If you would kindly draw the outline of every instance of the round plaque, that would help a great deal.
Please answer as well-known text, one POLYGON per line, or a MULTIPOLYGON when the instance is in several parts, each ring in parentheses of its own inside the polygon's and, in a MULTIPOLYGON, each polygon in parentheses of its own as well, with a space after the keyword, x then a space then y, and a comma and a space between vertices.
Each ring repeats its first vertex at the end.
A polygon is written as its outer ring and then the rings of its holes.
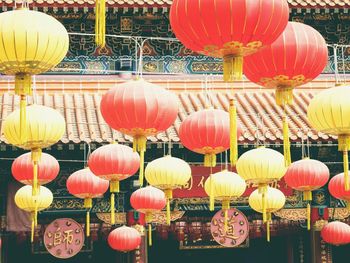
POLYGON ((80 224, 73 220, 68 218, 60 218, 62 219, 57 219, 52 222, 47 227, 44 234, 44 244, 48 252, 52 255, 57 258, 66 259, 75 256, 82 248, 84 244, 84 238, 85 238, 83 229, 80 224))
POLYGON ((224 224, 224 212, 225 211, 221 210, 216 213, 212 219, 211 224, 211 233, 216 242, 223 246, 228 247, 235 247, 241 245, 247 238, 249 234, 249 223, 246 217, 242 212, 238 210, 233 208, 233 209, 228 210, 228 215, 227 230, 225 233, 224 224))

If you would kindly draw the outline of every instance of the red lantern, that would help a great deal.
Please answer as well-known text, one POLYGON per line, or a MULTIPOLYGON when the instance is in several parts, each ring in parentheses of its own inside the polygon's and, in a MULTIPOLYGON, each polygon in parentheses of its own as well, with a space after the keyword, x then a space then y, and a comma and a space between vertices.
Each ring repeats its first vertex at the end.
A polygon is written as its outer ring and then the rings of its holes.
POLYGON ((330 182, 329 180, 328 188, 331 195, 335 198, 343 200, 348 202, 347 203, 348 209, 350 209, 350 190, 345 190, 345 180, 344 173, 341 173, 331 178, 330 182))
MULTIPOLYGON (((216 154, 220 153, 230 148, 230 121, 229 114, 223 110, 215 109, 206 109, 194 113, 187 117, 181 124, 179 131, 179 138, 184 146, 192 151, 205 155, 204 162, 204 166, 213 167, 216 165, 216 154)), ((239 126, 237 130, 237 134, 239 137, 241 133, 241 129, 239 126)))
POLYGON ((213 0, 192 1, 186 0, 174 0, 170 12, 170 24, 177 38, 188 48, 196 52, 201 54, 224 59, 224 77, 225 81, 230 81, 242 78, 242 57, 254 53, 262 47, 270 44, 277 39, 283 31, 287 24, 289 16, 289 9, 287 1, 283 0, 257 0, 253 1, 247 0, 237 0, 233 1, 213 0))
POLYGON ((249 80, 267 88, 272 88, 276 89, 276 100, 278 104, 282 106, 288 104, 292 104, 293 96, 292 90, 293 88, 304 84, 312 80, 322 73, 328 62, 328 51, 326 42, 320 33, 308 25, 296 22, 289 22, 286 28, 279 38, 275 42, 256 53, 245 58, 244 71, 246 76, 249 80))
POLYGON ((90 213, 89 211, 92 207, 92 198, 100 197, 107 191, 109 186, 109 182, 96 176, 88 168, 84 168, 86 169, 79 170, 70 175, 67 180, 66 184, 68 192, 76 197, 84 199, 84 207, 88 209, 86 216, 86 235, 89 236, 90 234, 90 213))
POLYGON ((175 95, 159 86, 147 82, 141 79, 126 82, 116 87, 109 90, 102 98, 100 107, 102 115, 107 124, 114 129, 133 137, 134 151, 140 151, 140 183, 143 184, 144 157, 144 153, 146 149, 146 144, 147 136, 153 136, 160 132, 164 131, 170 127, 174 122, 178 113, 178 103, 175 95))
POLYGON ((323 240, 327 243, 334 245, 344 245, 350 243, 350 227, 349 225, 342 222, 336 221, 332 222, 331 222, 324 226, 322 230, 321 231, 321 236, 323 240))
POLYGON ((306 158, 305 159, 297 161, 291 164, 284 176, 284 179, 287 185, 292 188, 299 191, 303 191, 304 195, 304 201, 309 201, 307 207, 308 230, 311 226, 310 223, 311 209, 310 205, 310 201, 312 201, 312 191, 320 188, 324 186, 328 182, 330 174, 328 167, 323 163, 319 161, 306 158))
POLYGON ((139 232, 135 229, 130 227, 124 226, 123 226, 113 230, 109 235, 108 238, 108 243, 109 245, 112 249, 120 251, 125 252, 131 251, 136 249, 140 246, 141 242, 141 236, 139 232))
POLYGON ((97 176, 103 179, 110 181, 111 202, 111 224, 114 225, 115 223, 115 213, 114 209, 115 205, 115 193, 119 192, 119 181, 126 179, 135 174, 139 168, 140 160, 138 153, 134 152, 131 147, 119 144, 113 143, 111 144, 102 146, 96 150, 90 155, 88 163, 90 170, 97 176))
MULTIPOLYGON (((33 163, 31 157, 31 153, 26 153, 16 158, 12 164, 12 174, 15 179, 20 182, 27 185, 32 185, 34 177, 33 170, 33 163)), ((38 164, 38 185, 44 185, 54 180, 57 176, 59 172, 60 168, 58 161, 52 156, 46 153, 42 153, 40 162, 38 164)))
POLYGON ((148 223, 148 235, 149 244, 152 245, 152 232, 151 223, 152 213, 160 211, 166 206, 166 198, 164 192, 157 188, 150 186, 148 186, 137 190, 131 195, 130 202, 131 206, 137 211, 146 215, 146 223, 148 223))

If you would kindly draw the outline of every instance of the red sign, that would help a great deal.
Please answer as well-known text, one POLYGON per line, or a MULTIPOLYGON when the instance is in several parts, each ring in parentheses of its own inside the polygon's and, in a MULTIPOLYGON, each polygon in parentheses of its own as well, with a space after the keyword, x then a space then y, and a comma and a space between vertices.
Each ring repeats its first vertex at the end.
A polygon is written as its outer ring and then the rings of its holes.
POLYGON ((57 258, 66 259, 72 257, 78 253, 82 248, 84 244, 84 232, 80 224, 73 220, 68 218, 63 218, 61 219, 57 219, 47 226, 44 236, 44 243, 47 250, 50 254, 57 258))
POLYGON ((247 219, 244 214, 240 211, 236 209, 228 209, 228 214, 227 231, 224 230, 224 212, 225 211, 221 210, 216 213, 212 219, 211 224, 211 233, 215 241, 221 245, 227 247, 236 247, 242 244, 247 238, 249 234, 249 223, 247 219))
MULTIPOLYGON (((192 171, 192 175, 191 179, 184 188, 180 189, 176 189, 173 194, 174 198, 190 198, 207 197, 204 188, 204 183, 211 173, 215 173, 225 169, 219 166, 214 168, 209 168, 201 166, 191 166, 192 171)), ((277 188, 283 192, 287 196, 293 195, 293 190, 286 185, 283 179, 282 180, 270 186, 277 188)), ((248 196, 256 189, 253 187, 248 187, 246 191, 242 196, 248 196)))

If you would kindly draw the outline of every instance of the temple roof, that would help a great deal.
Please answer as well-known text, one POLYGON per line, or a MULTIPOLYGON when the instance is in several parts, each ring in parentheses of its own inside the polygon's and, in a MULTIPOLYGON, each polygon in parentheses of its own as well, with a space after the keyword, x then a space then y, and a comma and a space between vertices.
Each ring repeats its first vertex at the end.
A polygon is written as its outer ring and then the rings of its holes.
MULTIPOLYGON (((350 0, 288 0, 291 7, 298 8, 350 8, 350 0)), ((114 7, 169 7, 173 0, 106 0, 107 4, 114 7)), ((93 0, 28 0, 28 4, 44 5, 42 6, 52 5, 65 7, 70 6, 89 6, 94 5, 95 1, 93 0)), ((0 4, 11 5, 14 3, 14 0, 0 0, 0 4)), ((21 0, 17 0, 17 4, 20 4, 21 0)))
MULTIPOLYGON (((167 82, 149 80, 160 85, 166 86, 177 94, 180 107, 179 115, 173 127, 155 137, 149 137, 151 142, 164 142, 170 139, 179 143, 178 133, 180 124, 187 116, 195 111, 203 109, 208 101, 211 106, 220 109, 228 110, 229 100, 233 95, 237 102, 237 106, 239 122, 243 126, 244 135, 238 140, 243 144, 255 143, 258 139, 270 143, 282 143, 282 137, 281 108, 276 105, 273 90, 261 89, 248 82, 237 83, 234 94, 228 87, 220 86, 219 82, 214 85, 218 88, 208 90, 207 97, 200 86, 204 83, 197 81, 179 81, 171 80, 167 82)), ((131 138, 111 129, 104 121, 100 112, 99 107, 102 94, 110 87, 116 84, 106 80, 98 84, 88 79, 81 83, 45 82, 37 83, 38 91, 35 97, 36 103, 56 108, 65 118, 67 123, 66 132, 62 140, 63 143, 96 142, 104 142, 115 140, 122 142, 131 142, 131 138), (45 85, 45 91, 42 90, 45 85)), ((314 142, 323 142, 334 141, 335 137, 331 137, 325 134, 319 133, 310 128, 306 114, 307 106, 314 95, 322 89, 333 86, 333 81, 314 81, 310 86, 294 90, 294 105, 288 109, 290 128, 290 137, 293 142, 309 139, 314 142)), ((0 86, 1 93, 0 98, 0 117, 3 121, 19 104, 18 97, 4 91, 8 89, 5 81, 0 86)), ((0 140, 5 141, 2 124, 0 123, 1 136, 0 140)), ((33 98, 29 98, 29 103, 33 103, 33 98)))

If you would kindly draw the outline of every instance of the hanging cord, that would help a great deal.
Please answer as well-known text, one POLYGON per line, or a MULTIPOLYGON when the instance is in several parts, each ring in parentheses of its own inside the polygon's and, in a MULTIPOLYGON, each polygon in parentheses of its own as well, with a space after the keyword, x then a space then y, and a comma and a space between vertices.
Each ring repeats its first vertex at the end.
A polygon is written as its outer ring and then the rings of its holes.
POLYGON ((337 45, 335 45, 333 46, 334 62, 334 71, 336 83, 336 85, 339 84, 339 75, 338 64, 337 49, 337 45))
POLYGON ((290 145, 289 132, 289 128, 287 114, 287 106, 285 102, 283 105, 283 108, 282 126, 283 134, 283 145, 284 155, 285 167, 286 167, 290 166, 291 162, 291 152, 290 145))
POLYGON ((343 81, 344 85, 346 82, 346 71, 345 66, 346 68, 345 59, 345 47, 343 46, 341 46, 342 58, 342 65, 343 81))

